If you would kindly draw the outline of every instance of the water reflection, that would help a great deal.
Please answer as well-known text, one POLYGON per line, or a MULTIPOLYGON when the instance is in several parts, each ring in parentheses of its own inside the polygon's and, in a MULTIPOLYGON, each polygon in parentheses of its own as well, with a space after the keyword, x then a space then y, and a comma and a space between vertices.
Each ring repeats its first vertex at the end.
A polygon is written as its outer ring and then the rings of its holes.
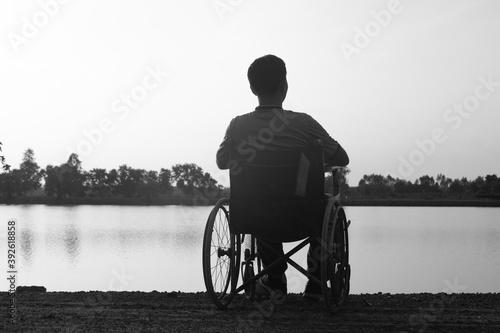
POLYGON ((18 230, 19 234, 17 239, 20 253, 22 260, 19 261, 23 268, 30 270, 33 268, 33 262, 36 261, 37 248, 37 244, 39 240, 39 236, 34 228, 36 228, 34 221, 35 217, 39 211, 36 206, 28 205, 21 205, 19 211, 19 215, 10 215, 17 219, 18 230))
POLYGON ((78 262, 78 257, 80 253, 80 233, 77 227, 72 223, 65 228, 62 238, 64 244, 65 252, 67 256, 68 260, 72 267, 76 266, 78 262))
POLYGON ((195 249, 199 248, 200 246, 200 238, 198 234, 192 230, 187 230, 185 231, 179 231, 173 238, 173 244, 174 248, 182 249, 183 251, 187 251, 191 252, 195 249))
POLYGON ((26 227, 21 228, 20 236, 19 238, 21 255, 23 259, 23 263, 27 269, 31 269, 33 260, 33 256, 35 252, 36 246, 36 241, 35 234, 29 226, 24 226, 26 227))

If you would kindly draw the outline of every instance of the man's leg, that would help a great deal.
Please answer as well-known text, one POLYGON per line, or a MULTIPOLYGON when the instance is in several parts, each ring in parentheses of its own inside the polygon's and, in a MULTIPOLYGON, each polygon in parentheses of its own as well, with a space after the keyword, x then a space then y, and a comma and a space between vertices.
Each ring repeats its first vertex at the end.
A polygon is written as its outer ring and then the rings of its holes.
POLYGON ((321 253, 321 241, 320 237, 310 237, 310 244, 307 256, 307 271, 315 277, 319 279, 321 278, 321 259, 320 261, 321 253))
MULTIPOLYGON (((311 237, 310 242, 307 258, 307 271, 312 275, 321 281, 321 248, 320 237, 311 237)), ((317 299, 321 298, 322 294, 321 286, 311 280, 308 280, 306 286, 303 296, 308 298, 317 299)))
MULTIPOLYGON (((259 294, 266 294, 276 298, 284 300, 284 297, 287 293, 287 284, 285 272, 287 268, 287 263, 283 261, 271 268, 268 274, 258 280, 256 291, 259 294)), ((261 240, 257 239, 257 247, 259 255, 262 261, 263 267, 265 268, 269 266, 284 255, 283 247, 281 242, 269 241, 261 240)))

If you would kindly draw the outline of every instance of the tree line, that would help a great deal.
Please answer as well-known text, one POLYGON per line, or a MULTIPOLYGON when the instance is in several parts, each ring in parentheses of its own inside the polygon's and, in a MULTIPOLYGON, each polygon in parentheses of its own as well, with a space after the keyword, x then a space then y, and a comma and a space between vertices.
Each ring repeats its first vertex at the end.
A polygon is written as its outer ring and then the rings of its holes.
POLYGON ((404 179, 395 178, 390 175, 385 176, 377 174, 364 175, 358 184, 358 188, 349 188, 349 193, 351 197, 373 197, 420 198, 452 198, 456 199, 471 198, 481 198, 500 199, 500 179, 495 174, 478 177, 470 181, 465 177, 453 179, 449 178, 442 174, 438 174, 435 178, 431 176, 427 175, 422 176, 412 182, 404 179))
MULTIPOLYGON (((3 156, 0 156, 0 187, 0 194, 10 199, 13 195, 24 196, 40 189, 49 197, 108 197, 117 196, 126 197, 153 198, 162 195, 192 196, 196 195, 213 198, 222 194, 227 195, 228 191, 200 167, 193 163, 177 164, 168 169, 162 168, 158 171, 136 169, 124 164, 115 169, 108 170, 100 168, 95 168, 88 171, 83 170, 77 154, 71 154, 66 163, 56 166, 51 165, 41 168, 36 162, 33 150, 28 148, 24 153, 19 169, 12 169, 3 156)), ((445 198, 462 199, 481 198, 500 199, 500 179, 494 174, 470 180, 464 177, 453 179, 439 173, 436 178, 426 175, 412 181, 376 174, 364 175, 356 187, 349 187, 346 177, 351 171, 345 167, 340 175, 340 189, 342 197, 355 198, 445 198)), ((331 178, 326 178, 326 187, 331 189, 333 183, 331 178)))
POLYGON ((162 168, 158 171, 133 168, 125 164, 110 170, 95 168, 88 171, 83 169, 77 154, 71 154, 66 163, 57 166, 51 165, 41 168, 36 162, 33 150, 28 148, 24 153, 22 161, 18 169, 13 169, 6 163, 4 158, 0 155, 0 160, 5 172, 0 174, 0 193, 10 199, 13 195, 24 196, 42 188, 42 179, 44 194, 50 197, 105 197, 116 196, 150 198, 168 194, 169 195, 176 191, 178 195, 190 196, 196 193, 212 197, 217 195, 223 189, 212 176, 194 163, 175 164, 170 169, 162 168))

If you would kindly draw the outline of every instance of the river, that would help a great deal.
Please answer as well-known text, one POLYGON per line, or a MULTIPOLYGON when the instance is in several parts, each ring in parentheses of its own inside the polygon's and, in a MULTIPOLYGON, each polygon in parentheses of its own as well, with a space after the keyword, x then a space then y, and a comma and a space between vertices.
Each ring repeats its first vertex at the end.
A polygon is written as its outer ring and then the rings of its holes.
MULTIPOLYGON (((165 206, 90 206, 0 205, 0 237, 3 249, 1 257, 6 274, 7 266, 7 221, 14 219, 17 225, 17 241, 18 285, 33 285, 44 286, 50 291, 126 290, 131 291, 204 291, 201 257, 204 226, 211 207, 165 206)), ((426 292, 500 292, 500 208, 448 207, 346 207, 347 216, 351 221, 350 232, 351 294, 380 292, 401 293, 426 292)), ((290 267, 287 272, 289 292, 301 292, 306 279, 290 267)), ((305 250, 295 256, 299 263, 305 263, 305 250)), ((2 290, 7 290, 7 282, 3 278, 2 290)))

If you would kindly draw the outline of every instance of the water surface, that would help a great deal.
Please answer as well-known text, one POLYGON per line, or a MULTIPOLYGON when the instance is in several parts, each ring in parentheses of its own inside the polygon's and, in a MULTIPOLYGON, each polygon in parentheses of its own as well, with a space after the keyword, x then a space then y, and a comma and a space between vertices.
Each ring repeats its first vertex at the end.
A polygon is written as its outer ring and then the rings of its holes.
MULTIPOLYGON (((18 221, 19 285, 42 285, 51 291, 109 290, 148 291, 205 291, 201 266, 201 255, 204 226, 211 207, 163 206, 138 207, 134 206, 63 206, 28 205, 12 206, 0 205, 1 230, 0 237, 4 243, 8 218, 14 218, 18 221)), ((352 268, 351 293, 389 292, 394 293, 455 291, 466 292, 500 292, 500 208, 445 207, 346 207, 346 214, 352 222, 350 229, 350 260, 352 268)), ((301 292, 306 278, 290 267, 287 273, 290 292, 301 292)), ((295 256, 299 263, 305 263, 305 250, 295 256)), ((1 256, 6 263, 6 249, 1 256)))

